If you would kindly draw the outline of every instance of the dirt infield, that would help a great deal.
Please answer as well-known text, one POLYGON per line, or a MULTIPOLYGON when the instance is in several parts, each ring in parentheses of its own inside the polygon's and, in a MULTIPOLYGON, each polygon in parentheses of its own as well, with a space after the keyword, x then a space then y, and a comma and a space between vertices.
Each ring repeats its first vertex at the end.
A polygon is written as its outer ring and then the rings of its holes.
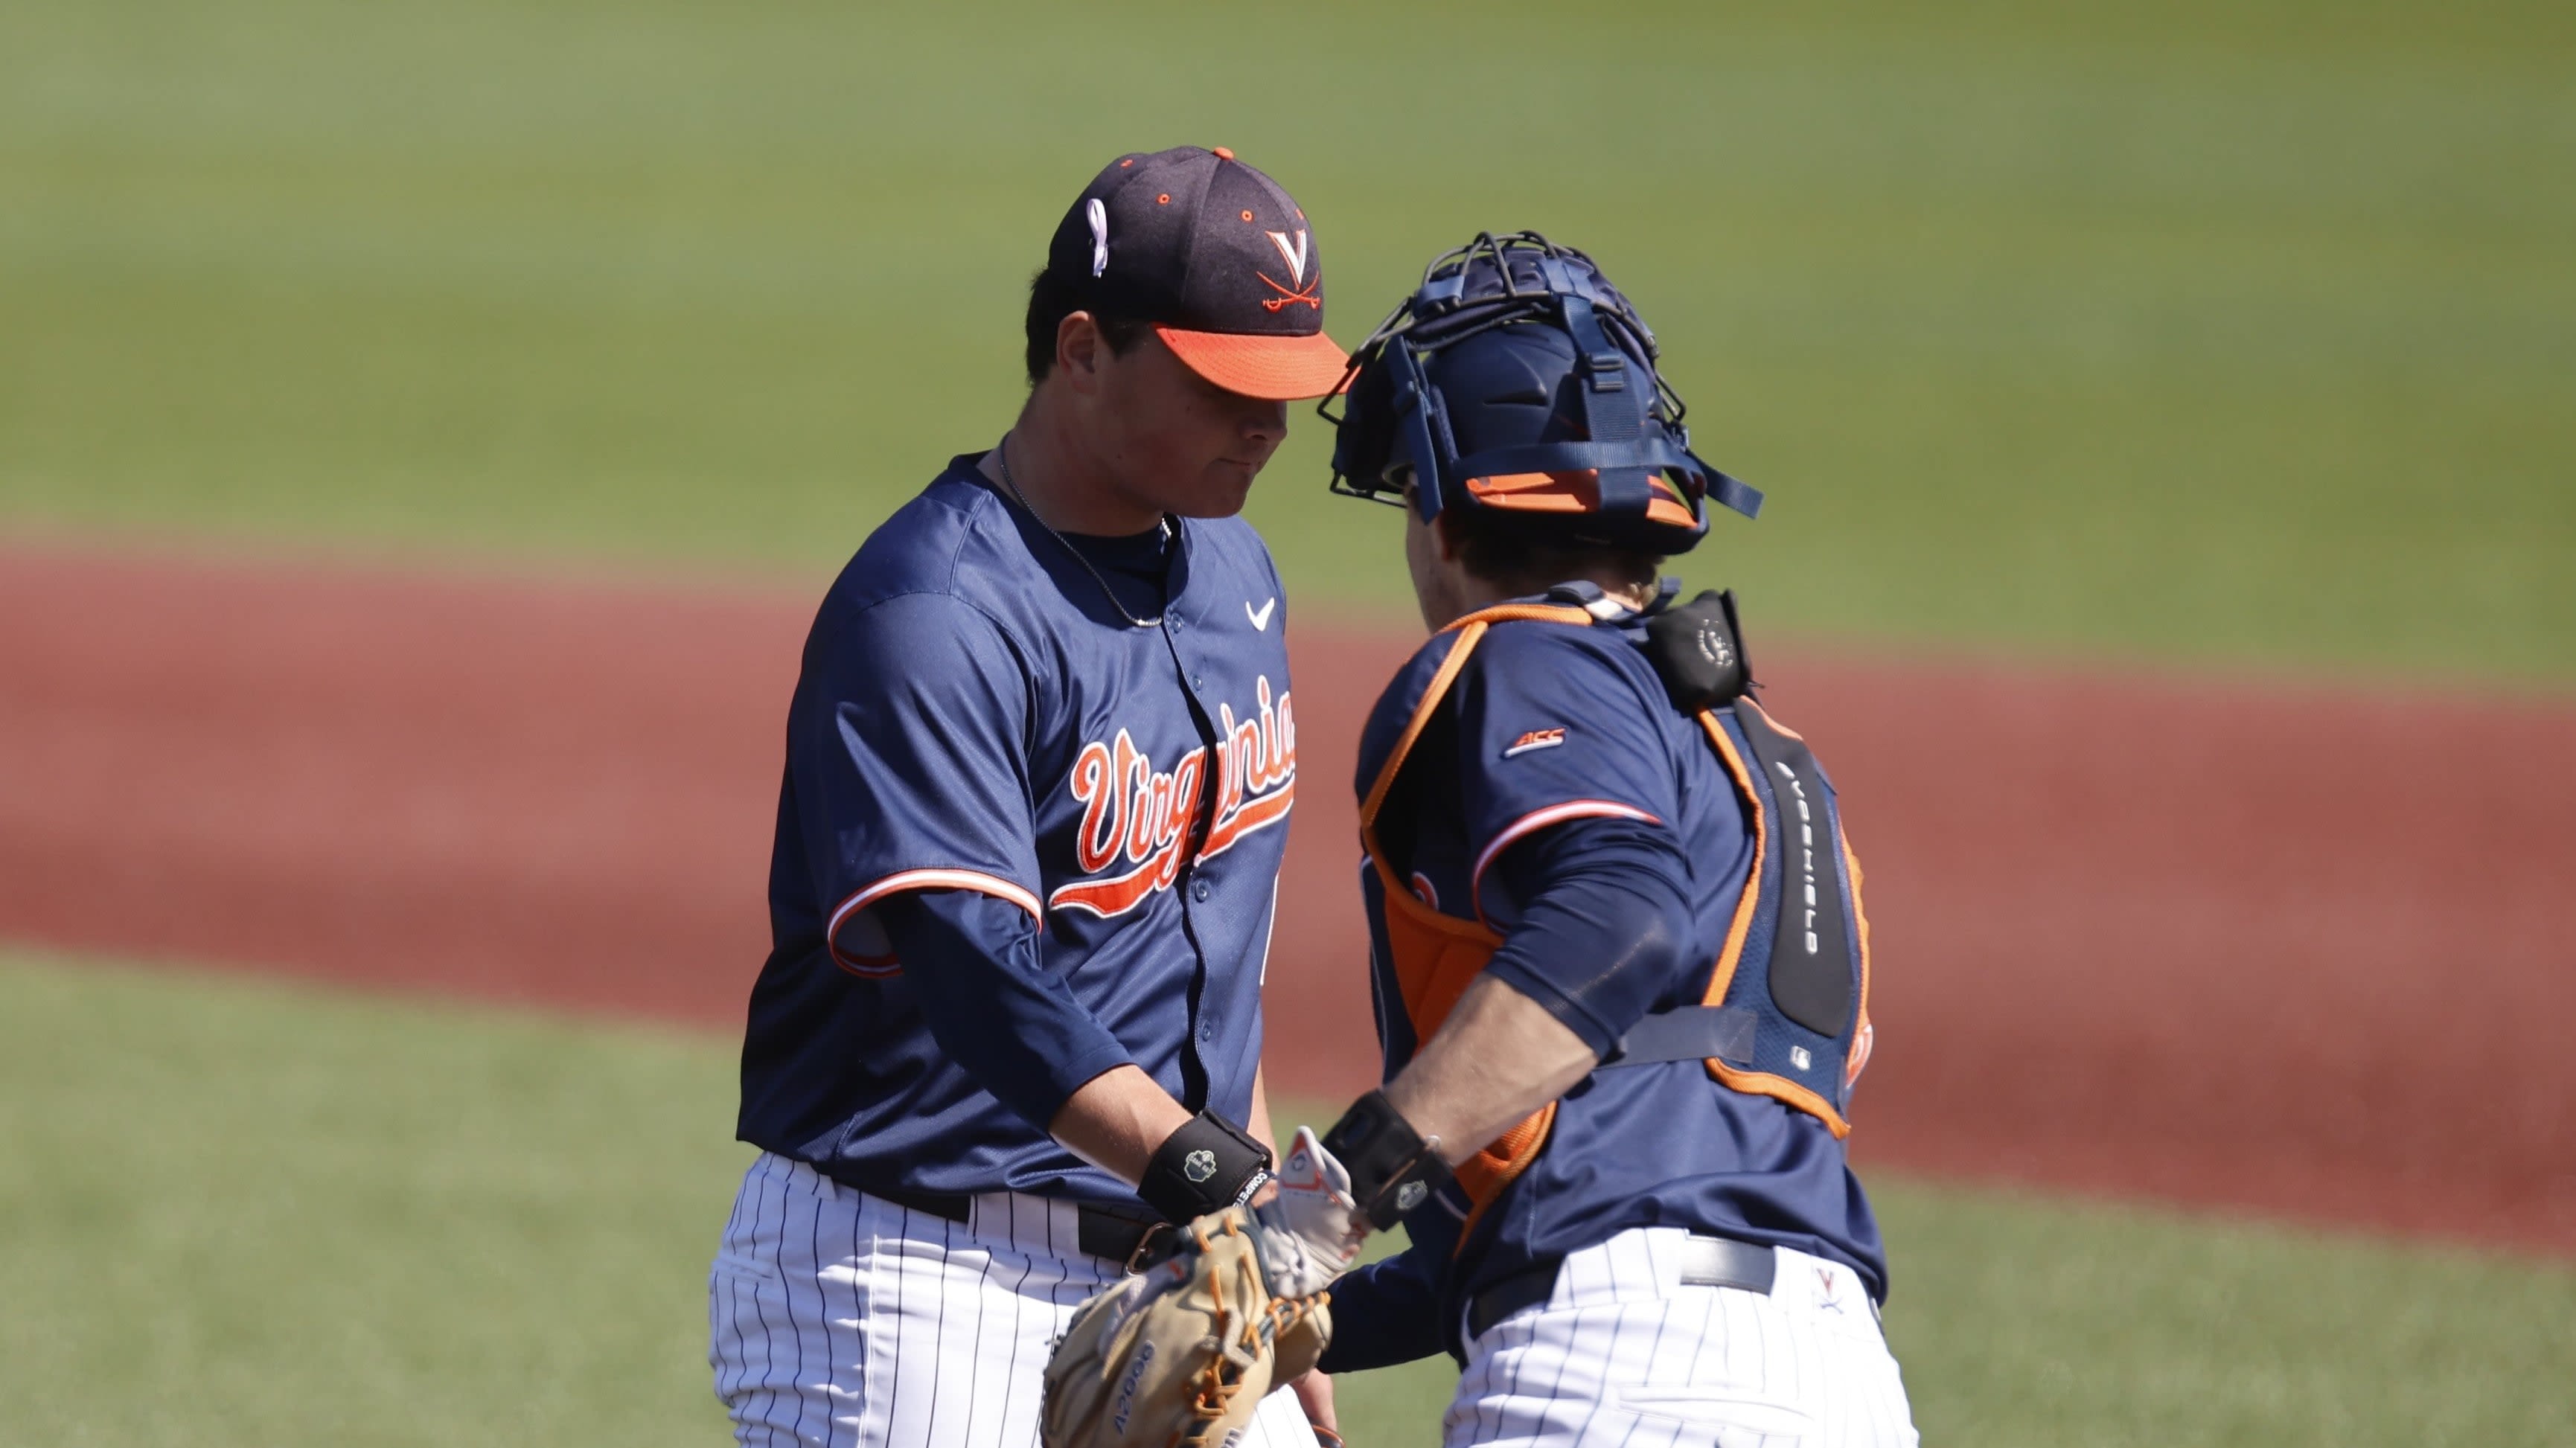
MULTIPOLYGON (((2576 1003, 2576 708, 2271 691, 2214 683, 1800 658, 1757 645, 1773 704, 1835 770, 1870 881, 1880 1047, 1859 1103, 1859 1158, 1938 1173, 2147 1195, 2576 1253, 2576 1057, 2557 1040, 2576 1003)), ((766 942, 761 907, 782 713, 807 617, 807 602, 19 549, 0 552, 0 937, 732 1027, 766 942)), ((1335 1093, 1371 1077, 1347 787, 1357 716, 1408 641, 1307 627, 1295 638, 1302 790, 1271 977, 1271 1070, 1282 1086, 1335 1093)))

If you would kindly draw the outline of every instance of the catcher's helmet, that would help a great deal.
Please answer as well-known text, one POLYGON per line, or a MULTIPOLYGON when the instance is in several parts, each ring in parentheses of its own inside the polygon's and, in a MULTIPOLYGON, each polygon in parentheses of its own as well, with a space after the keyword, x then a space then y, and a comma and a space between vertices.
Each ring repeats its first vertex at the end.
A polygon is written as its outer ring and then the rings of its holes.
POLYGON ((1654 368, 1659 349, 1645 323, 1586 255, 1526 231, 1498 238, 1488 232, 1432 261, 1421 285, 1350 355, 1344 416, 1334 417, 1328 398, 1318 411, 1338 428, 1332 487, 1338 493, 1400 504, 1409 473, 1416 508, 1427 522, 1446 508, 1466 508, 1547 537, 1672 555, 1687 551, 1707 532, 1706 498, 1755 517, 1761 493, 1711 467, 1690 451, 1682 401, 1654 368))

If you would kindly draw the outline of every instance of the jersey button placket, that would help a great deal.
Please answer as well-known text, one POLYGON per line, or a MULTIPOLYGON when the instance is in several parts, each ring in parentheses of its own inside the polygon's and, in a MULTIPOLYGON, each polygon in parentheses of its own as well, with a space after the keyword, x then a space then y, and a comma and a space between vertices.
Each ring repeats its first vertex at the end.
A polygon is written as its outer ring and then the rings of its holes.
POLYGON ((1190 889, 1191 897, 1196 902, 1203 903, 1207 901, 1211 892, 1210 883, 1203 877, 1193 879, 1190 889))

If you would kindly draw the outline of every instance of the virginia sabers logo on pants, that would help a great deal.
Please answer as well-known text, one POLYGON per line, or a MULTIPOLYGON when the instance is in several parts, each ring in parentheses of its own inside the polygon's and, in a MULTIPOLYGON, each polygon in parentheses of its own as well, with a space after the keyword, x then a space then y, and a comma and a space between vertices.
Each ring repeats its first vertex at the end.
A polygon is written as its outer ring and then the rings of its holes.
MULTIPOLYGON (((1049 894, 1049 909, 1081 909, 1106 919, 1123 915, 1176 880, 1207 783, 1207 748, 1194 748, 1162 772, 1122 728, 1110 742, 1087 742, 1076 758, 1067 786, 1085 809, 1075 840, 1076 864, 1087 876, 1127 865, 1119 875, 1064 885, 1049 894)), ((1196 860, 1214 859, 1246 836, 1285 820, 1293 804, 1296 741, 1290 695, 1282 691, 1275 702, 1266 676, 1256 680, 1256 715, 1238 721, 1229 703, 1220 706, 1213 816, 1196 860)))

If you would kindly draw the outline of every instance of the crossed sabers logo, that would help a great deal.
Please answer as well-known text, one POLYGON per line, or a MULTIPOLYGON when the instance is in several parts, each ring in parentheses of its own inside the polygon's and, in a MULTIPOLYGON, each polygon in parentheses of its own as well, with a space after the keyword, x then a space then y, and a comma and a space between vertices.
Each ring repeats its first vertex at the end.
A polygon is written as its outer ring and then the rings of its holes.
MULTIPOLYGON (((1175 881, 1200 807, 1206 771, 1207 747, 1190 750, 1168 771, 1159 771, 1123 728, 1110 743, 1088 742, 1076 758, 1067 786, 1084 808, 1075 843, 1076 865, 1090 875, 1124 861, 1133 867, 1118 876, 1061 886, 1050 894, 1049 909, 1081 909, 1106 919, 1125 914, 1175 881)), ((1238 722, 1229 704, 1220 704, 1214 811, 1197 860, 1213 859, 1248 835, 1285 820, 1294 804, 1295 730, 1290 694, 1282 691, 1274 702, 1266 675, 1256 681, 1256 714, 1238 722)))
POLYGON ((1293 245, 1287 233, 1272 230, 1265 233, 1277 249, 1300 290, 1292 290, 1257 270, 1256 275, 1280 296, 1262 299, 1260 305, 1274 314, 1292 303, 1303 302, 1320 311, 1320 299, 1317 293, 1320 283, 1320 268, 1312 281, 1305 276, 1311 252, 1308 230, 1295 231, 1293 245))

